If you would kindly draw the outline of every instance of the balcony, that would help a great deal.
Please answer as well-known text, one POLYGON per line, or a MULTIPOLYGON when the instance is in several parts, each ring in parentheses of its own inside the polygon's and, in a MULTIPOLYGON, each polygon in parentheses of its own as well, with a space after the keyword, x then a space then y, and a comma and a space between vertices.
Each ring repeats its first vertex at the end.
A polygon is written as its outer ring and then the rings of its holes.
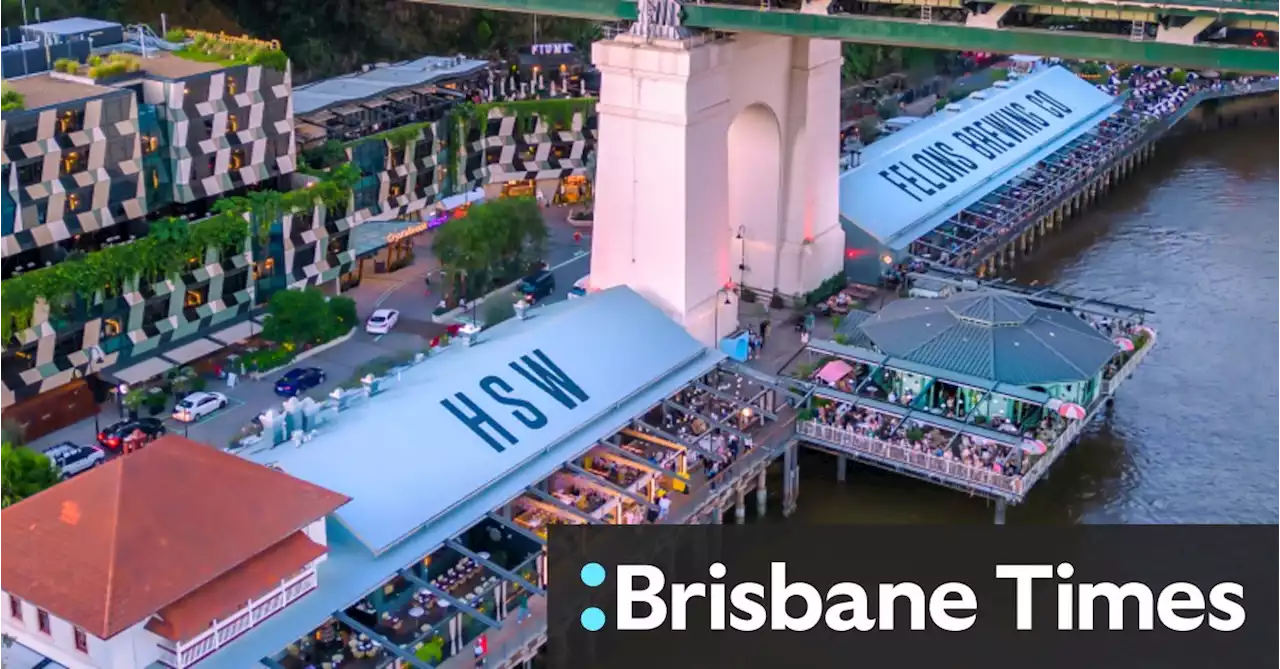
POLYGON ((191 639, 175 645, 167 642, 160 643, 161 654, 160 661, 165 665, 178 669, 190 667, 275 614, 317 587, 317 577, 314 565, 310 565, 298 575, 281 583, 278 587, 239 610, 232 616, 217 622, 203 633, 191 639))

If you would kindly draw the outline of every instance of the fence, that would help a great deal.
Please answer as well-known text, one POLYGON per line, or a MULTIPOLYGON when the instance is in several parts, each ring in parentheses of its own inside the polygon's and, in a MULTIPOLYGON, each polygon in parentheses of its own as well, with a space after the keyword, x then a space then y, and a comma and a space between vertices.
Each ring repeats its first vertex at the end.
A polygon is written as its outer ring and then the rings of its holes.
POLYGON ((850 449, 873 460, 894 466, 906 466, 930 478, 944 478, 955 484, 991 495, 1020 501, 1026 489, 1022 477, 999 474, 993 471, 936 456, 930 453, 915 451, 904 446, 813 421, 805 421, 798 424, 798 434, 846 449, 850 449))

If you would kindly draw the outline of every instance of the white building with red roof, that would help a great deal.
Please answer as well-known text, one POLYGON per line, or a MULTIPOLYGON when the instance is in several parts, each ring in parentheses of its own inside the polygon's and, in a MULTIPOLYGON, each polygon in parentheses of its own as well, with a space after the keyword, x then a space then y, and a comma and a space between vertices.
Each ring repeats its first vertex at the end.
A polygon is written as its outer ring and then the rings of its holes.
POLYGON ((135 669, 159 665, 183 669, 207 656, 310 593, 317 585, 316 567, 327 557, 325 518, 350 498, 267 467, 176 436, 165 436, 146 448, 55 486, 0 512, 0 593, 0 627, 6 636, 68 668, 135 669))

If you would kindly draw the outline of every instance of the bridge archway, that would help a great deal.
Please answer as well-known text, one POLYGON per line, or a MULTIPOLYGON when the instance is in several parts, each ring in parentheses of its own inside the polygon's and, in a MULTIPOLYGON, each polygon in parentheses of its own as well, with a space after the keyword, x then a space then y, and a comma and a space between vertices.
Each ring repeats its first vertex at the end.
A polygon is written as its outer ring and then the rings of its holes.
POLYGON ((783 170, 782 128, 777 114, 764 103, 752 103, 743 108, 730 122, 727 135, 727 166, 728 188, 727 207, 730 241, 730 269, 732 282, 758 289, 773 290, 776 243, 782 238, 783 214, 782 208, 783 170))
POLYGON ((726 285, 740 283, 760 291, 800 297, 843 268, 844 235, 838 217, 838 158, 840 45, 836 41, 740 33, 728 38, 701 36, 682 40, 621 36, 593 45, 593 60, 602 74, 591 267, 592 287, 631 286, 708 345, 736 329, 740 300, 725 292, 726 285))

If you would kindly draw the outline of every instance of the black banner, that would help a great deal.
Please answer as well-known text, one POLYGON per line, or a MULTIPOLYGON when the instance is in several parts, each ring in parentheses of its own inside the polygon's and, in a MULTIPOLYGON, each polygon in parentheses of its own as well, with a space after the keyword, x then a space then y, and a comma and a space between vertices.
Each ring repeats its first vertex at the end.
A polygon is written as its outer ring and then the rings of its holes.
POLYGON ((682 667, 983 667, 1027 666, 1035 669, 1277 667, 1278 527, 1274 526, 891 527, 753 526, 556 526, 550 534, 549 661, 562 669, 682 667))

